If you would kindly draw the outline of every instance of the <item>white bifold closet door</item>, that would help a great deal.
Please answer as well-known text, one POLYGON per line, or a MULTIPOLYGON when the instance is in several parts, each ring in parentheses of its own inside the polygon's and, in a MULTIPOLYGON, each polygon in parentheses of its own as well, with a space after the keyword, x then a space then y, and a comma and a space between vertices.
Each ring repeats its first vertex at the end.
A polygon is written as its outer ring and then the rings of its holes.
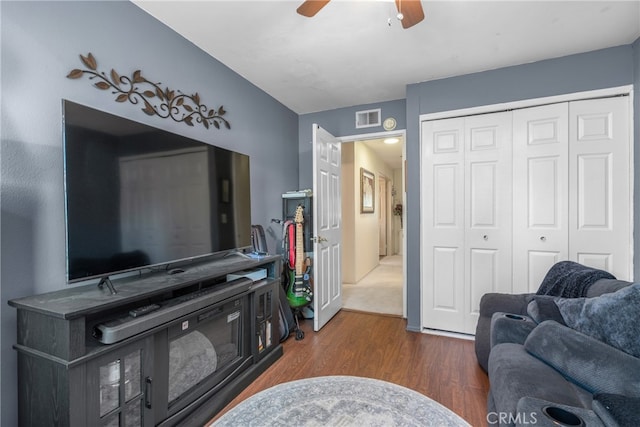
POLYGON ((423 315, 428 321, 429 328, 470 333, 474 330, 478 315, 479 300, 484 293, 494 291, 511 292, 511 113, 495 113, 481 116, 422 122, 423 200, 430 199, 422 211, 422 222, 429 244, 423 247, 423 315))
POLYGON ((631 155, 629 125, 629 97, 618 97, 553 104, 498 113, 423 122, 421 131, 422 197, 422 311, 424 328, 473 334, 477 321, 480 297, 487 292, 515 293, 536 292, 548 269, 556 262, 568 259, 609 271, 619 278, 629 280, 632 276, 632 226, 631 155))
POLYGON ((513 271, 515 292, 536 292, 547 271, 556 262, 567 259, 610 272, 618 278, 629 280, 632 274, 631 245, 631 157, 630 146, 628 97, 613 98, 568 102, 513 111, 514 147, 514 248, 513 271))
POLYGON ((422 265, 423 322, 428 328, 447 330, 463 330, 465 323, 464 290, 465 270, 464 252, 465 244, 464 149, 464 119, 456 118, 422 122, 422 201, 421 220, 423 231, 423 238, 422 265))
POLYGON ((572 102, 569 106, 569 210, 569 259, 597 268, 609 271, 620 280, 633 280, 632 226, 633 199, 632 182, 633 178, 632 167, 633 157, 631 148, 630 111, 629 96, 572 102))
POLYGON ((568 154, 568 103, 562 103, 517 110, 513 112, 514 147, 513 152, 513 203, 513 293, 535 293, 547 272, 558 261, 568 259, 568 154))

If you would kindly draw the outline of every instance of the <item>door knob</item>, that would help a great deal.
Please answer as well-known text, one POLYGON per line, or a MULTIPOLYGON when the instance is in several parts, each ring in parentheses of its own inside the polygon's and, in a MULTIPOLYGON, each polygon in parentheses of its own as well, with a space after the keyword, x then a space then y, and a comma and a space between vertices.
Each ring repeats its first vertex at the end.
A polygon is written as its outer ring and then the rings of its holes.
POLYGON ((487 236, 489 235, 483 235, 483 240, 487 241, 489 237, 487 236))
POLYGON ((540 239, 540 241, 544 242, 546 241, 546 237, 545 236, 541 236, 540 239))

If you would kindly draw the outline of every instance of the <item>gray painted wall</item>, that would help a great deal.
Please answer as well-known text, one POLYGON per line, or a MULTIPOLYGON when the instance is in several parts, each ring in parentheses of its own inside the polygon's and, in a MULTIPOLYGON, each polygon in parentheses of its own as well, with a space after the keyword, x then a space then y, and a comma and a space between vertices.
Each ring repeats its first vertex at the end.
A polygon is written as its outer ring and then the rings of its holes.
MULTIPOLYGON (((1 426, 17 426, 17 357, 12 347, 16 338, 16 312, 6 304, 8 299, 65 288, 65 238, 61 109, 61 99, 65 98, 219 146, 248 154, 251 158, 252 222, 268 226, 270 218, 281 216, 281 194, 298 184, 298 116, 294 113, 131 3, 119 1, 63 2, 19 2, 1 1, 0 6, 1 34, 1 247, 0 304, 1 326, 1 426), (232 130, 207 130, 199 124, 191 128, 184 124, 148 116, 129 103, 116 103, 111 93, 94 88, 86 77, 80 80, 67 80, 66 75, 72 68, 83 68, 78 55, 92 52, 98 61, 98 69, 108 72, 113 68, 122 75, 129 75, 138 68, 149 79, 188 93, 198 92, 203 103, 210 107, 225 106, 232 130)), ((273 252, 280 229, 270 234, 268 244, 273 252)))

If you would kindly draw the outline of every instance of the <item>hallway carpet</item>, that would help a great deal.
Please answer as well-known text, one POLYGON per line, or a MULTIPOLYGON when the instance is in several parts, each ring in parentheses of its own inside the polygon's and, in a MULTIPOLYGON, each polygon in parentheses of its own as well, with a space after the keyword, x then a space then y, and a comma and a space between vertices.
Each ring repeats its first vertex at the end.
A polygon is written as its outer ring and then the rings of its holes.
POLYGON ((380 264, 356 284, 343 284, 343 309, 347 310, 385 314, 389 315, 402 316, 403 312, 402 291, 403 282, 402 265, 402 255, 386 256, 380 260, 380 264))

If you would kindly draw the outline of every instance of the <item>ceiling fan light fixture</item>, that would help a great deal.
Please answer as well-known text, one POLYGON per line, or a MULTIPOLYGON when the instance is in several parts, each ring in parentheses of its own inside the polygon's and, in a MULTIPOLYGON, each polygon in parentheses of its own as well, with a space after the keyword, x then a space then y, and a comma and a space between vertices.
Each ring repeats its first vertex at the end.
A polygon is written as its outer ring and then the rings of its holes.
MULTIPOLYGON (((394 0, 396 5, 397 13, 396 18, 401 22, 404 29, 410 28, 420 22, 424 19, 424 12, 421 4, 421 0, 403 0, 394 0)), ((327 4, 332 0, 304 0, 297 9, 297 13, 306 17, 313 17, 327 4)), ((391 27, 391 18, 387 18, 387 24, 391 27)))

